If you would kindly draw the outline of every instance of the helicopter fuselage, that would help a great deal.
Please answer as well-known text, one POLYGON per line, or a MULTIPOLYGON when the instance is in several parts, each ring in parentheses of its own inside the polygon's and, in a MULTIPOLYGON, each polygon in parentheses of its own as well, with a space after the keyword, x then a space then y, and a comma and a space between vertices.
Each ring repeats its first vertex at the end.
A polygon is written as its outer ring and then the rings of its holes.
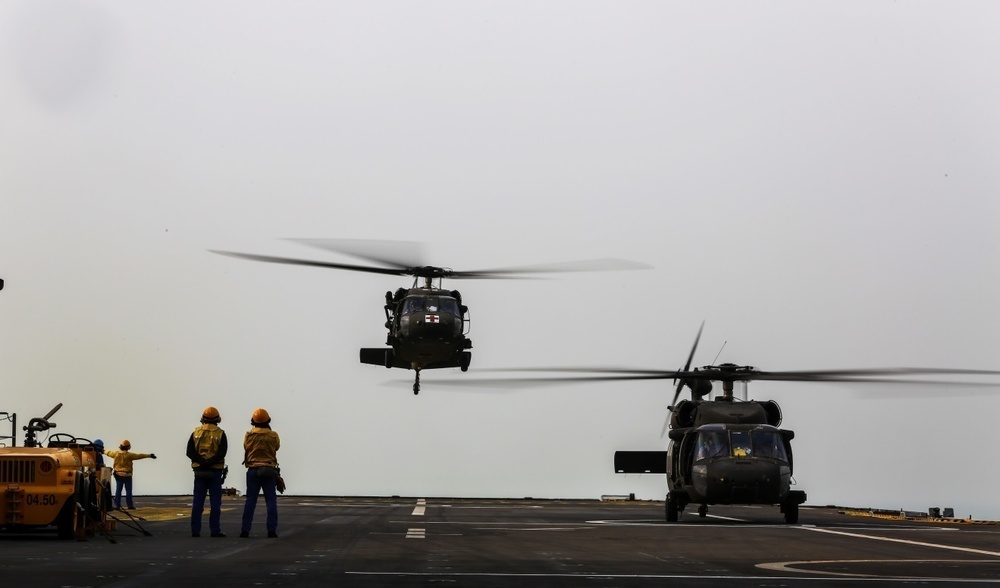
POLYGON ((466 372, 471 361, 471 340, 466 337, 468 308, 461 304, 461 296, 458 292, 434 288, 399 288, 395 294, 387 291, 385 307, 388 348, 364 348, 360 350, 361 363, 416 370, 459 367, 466 372))
POLYGON ((704 505, 715 504, 785 504, 790 497, 792 468, 790 439, 791 433, 766 424, 716 424, 702 425, 691 429, 671 431, 671 440, 666 453, 668 491, 679 513, 689 503, 704 505))
POLYGON ((716 504, 779 505, 788 523, 798 522, 798 505, 807 500, 804 492, 791 489, 793 466, 791 442, 795 432, 777 428, 780 423, 780 409, 774 401, 756 402, 735 402, 729 398, 712 401, 681 401, 673 411, 667 452, 617 452, 616 457, 616 470, 624 473, 665 473, 667 482, 666 517, 668 522, 676 522, 680 514, 688 504, 699 504, 699 516, 706 516, 708 506, 716 504), (661 466, 654 465, 657 458, 666 462, 661 466))

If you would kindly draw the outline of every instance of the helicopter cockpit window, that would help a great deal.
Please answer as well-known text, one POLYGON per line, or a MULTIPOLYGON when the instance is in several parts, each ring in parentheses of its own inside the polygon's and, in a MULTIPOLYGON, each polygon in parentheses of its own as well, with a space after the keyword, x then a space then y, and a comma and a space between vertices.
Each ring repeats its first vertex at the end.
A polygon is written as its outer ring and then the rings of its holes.
POLYGON ((783 441, 778 431, 760 429, 752 432, 753 449, 757 457, 767 457, 787 462, 788 460, 783 441))
POLYGON ((422 297, 410 297, 405 300, 403 305, 402 312, 404 314, 415 312, 422 312, 426 311, 426 298, 422 297))
POLYGON ((440 311, 443 313, 449 314, 457 316, 460 315, 459 305, 455 299, 446 297, 442 297, 440 300, 440 311))
POLYGON ((733 457, 749 457, 754 456, 753 449, 751 442, 751 436, 749 431, 731 431, 732 453, 733 457))
POLYGON ((697 437, 694 460, 697 461, 716 457, 727 456, 729 453, 729 442, 727 430, 719 430, 717 431, 700 431, 697 437))

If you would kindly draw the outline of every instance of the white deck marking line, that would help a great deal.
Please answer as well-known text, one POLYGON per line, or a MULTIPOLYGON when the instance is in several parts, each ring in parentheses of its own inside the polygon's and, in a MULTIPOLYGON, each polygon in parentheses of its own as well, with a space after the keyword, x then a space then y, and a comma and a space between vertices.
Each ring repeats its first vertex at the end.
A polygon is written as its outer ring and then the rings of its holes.
POLYGON ((960 584, 964 583, 979 584, 1000 584, 1000 579, 966 578, 866 578, 859 577, 841 578, 826 576, 764 576, 728 575, 655 574, 577 573, 556 573, 446 572, 369 571, 345 571, 344 575, 373 576, 420 577, 509 578, 592 578, 615 579, 662 579, 726 580, 773 581, 786 583, 820 581, 880 583, 899 583, 912 584, 916 582, 931 584, 960 584))
POLYGON ((895 563, 905 564, 950 563, 960 564, 983 563, 995 563, 995 560, 956 560, 952 559, 944 560, 925 560, 921 559, 903 560, 872 560, 860 559, 856 560, 810 560, 764 563, 755 565, 755 567, 772 571, 780 571, 804 574, 819 574, 842 577, 869 578, 893 578, 918 580, 922 581, 926 579, 914 576, 891 576, 855 573, 826 571, 811 569, 799 569, 793 566, 831 564, 857 564, 874 563, 878 564, 895 563))
POLYGON ((1000 552, 933 543, 894 538, 881 536, 868 535, 859 533, 852 533, 814 527, 808 527, 804 526, 798 528, 809 531, 825 533, 859 538, 882 541, 900 543, 904 544, 942 549, 1000 557, 1000 552))
POLYGON ((411 514, 414 516, 424 516, 426 508, 426 499, 421 498, 418 499, 413 511, 411 514))
POLYGON ((736 518, 710 514, 706 514, 706 518, 711 518, 716 519, 733 521, 742 522, 748 522, 744 519, 736 518))
POLYGON ((426 539, 426 530, 422 528, 409 528, 405 537, 407 539, 426 539))

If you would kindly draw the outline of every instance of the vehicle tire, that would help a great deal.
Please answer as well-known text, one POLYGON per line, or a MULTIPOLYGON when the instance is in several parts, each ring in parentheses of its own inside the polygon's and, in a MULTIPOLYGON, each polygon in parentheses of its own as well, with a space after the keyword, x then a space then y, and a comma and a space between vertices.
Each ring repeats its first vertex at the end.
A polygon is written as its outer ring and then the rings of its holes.
POLYGON ((68 497, 58 515, 56 520, 57 534, 60 539, 66 540, 75 539, 78 520, 78 512, 77 505, 80 497, 86 495, 85 478, 81 472, 76 473, 74 485, 74 493, 68 497))
POLYGON ((797 503, 788 503, 784 505, 784 519, 787 524, 797 524, 799 519, 799 508, 797 503))
POLYGON ((65 502, 56 519, 57 533, 58 538, 64 540, 72 540, 75 536, 76 511, 74 499, 71 497, 65 502))
POLYGON ((679 518, 679 511, 676 498, 672 493, 668 493, 665 504, 665 508, 666 520, 668 523, 677 522, 679 518))

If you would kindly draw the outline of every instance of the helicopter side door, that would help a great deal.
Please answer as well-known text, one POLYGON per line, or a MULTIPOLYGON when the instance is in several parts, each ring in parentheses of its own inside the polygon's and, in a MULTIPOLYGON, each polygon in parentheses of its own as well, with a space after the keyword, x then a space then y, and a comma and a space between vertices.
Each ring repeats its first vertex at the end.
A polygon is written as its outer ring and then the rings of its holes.
POLYGON ((668 460, 669 464, 668 479, 668 487, 672 489, 680 489, 684 486, 689 486, 692 482, 691 475, 695 452, 696 431, 692 429, 684 431, 672 431, 672 439, 668 447, 668 460))

